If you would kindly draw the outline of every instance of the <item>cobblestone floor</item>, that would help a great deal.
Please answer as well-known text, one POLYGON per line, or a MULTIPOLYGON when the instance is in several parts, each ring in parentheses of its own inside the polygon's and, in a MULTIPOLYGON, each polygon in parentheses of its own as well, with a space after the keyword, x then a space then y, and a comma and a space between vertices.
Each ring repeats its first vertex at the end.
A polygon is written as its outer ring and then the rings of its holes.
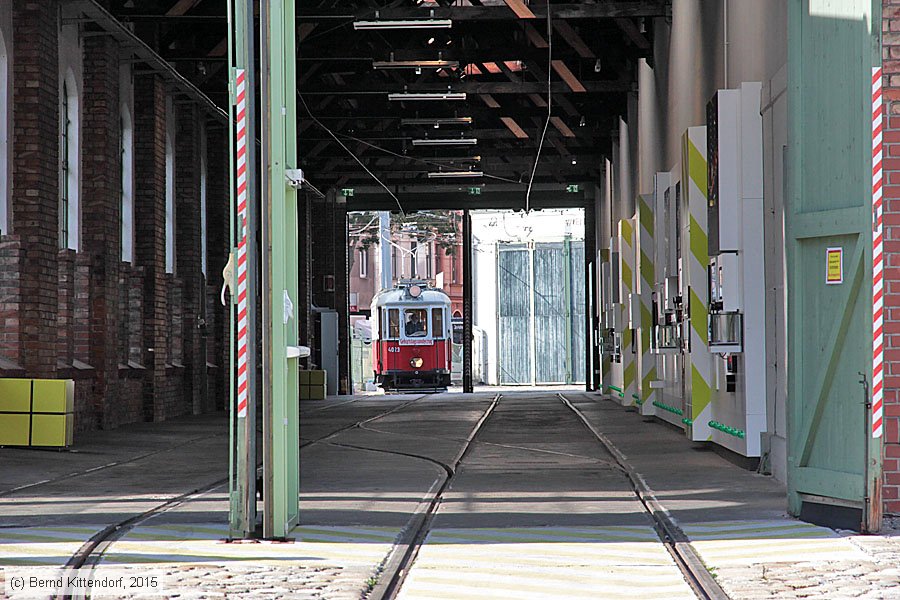
POLYGON ((843 599, 886 600, 900 599, 900 517, 886 518, 885 527, 880 535, 863 536, 846 533, 846 540, 862 552, 859 560, 837 560, 800 562, 788 561, 729 566, 715 569, 718 581, 733 600, 782 599, 806 599, 839 600, 843 599))

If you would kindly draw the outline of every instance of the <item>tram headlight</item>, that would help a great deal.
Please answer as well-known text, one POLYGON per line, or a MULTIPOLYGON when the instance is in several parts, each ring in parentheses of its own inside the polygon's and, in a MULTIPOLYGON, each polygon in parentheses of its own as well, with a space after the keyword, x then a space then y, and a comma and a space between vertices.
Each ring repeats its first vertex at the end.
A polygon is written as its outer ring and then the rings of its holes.
POLYGON ((410 366, 415 369, 418 369, 422 367, 424 363, 423 359, 420 357, 415 357, 410 360, 410 366))

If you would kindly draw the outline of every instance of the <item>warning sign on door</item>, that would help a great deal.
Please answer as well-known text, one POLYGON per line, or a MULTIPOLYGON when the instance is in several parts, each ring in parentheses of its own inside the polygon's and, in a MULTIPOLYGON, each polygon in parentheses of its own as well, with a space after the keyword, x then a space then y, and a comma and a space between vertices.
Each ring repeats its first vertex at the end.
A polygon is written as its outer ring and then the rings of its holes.
POLYGON ((842 258, 843 252, 843 247, 829 247, 827 250, 827 261, 826 284, 843 284, 843 262, 842 258))

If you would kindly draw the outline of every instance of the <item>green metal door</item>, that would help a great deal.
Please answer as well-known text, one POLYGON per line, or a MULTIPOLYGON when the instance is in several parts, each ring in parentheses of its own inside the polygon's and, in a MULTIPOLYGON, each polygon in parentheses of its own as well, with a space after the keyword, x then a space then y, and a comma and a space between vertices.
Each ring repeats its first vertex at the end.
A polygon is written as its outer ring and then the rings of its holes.
POLYGON ((871 248, 872 239, 871 192, 871 76, 873 63, 879 56, 880 10, 869 0, 791 0, 789 11, 789 118, 785 220, 787 260, 788 330, 788 479, 790 512, 797 515, 813 506, 835 515, 840 507, 863 510, 865 497, 871 496, 880 470, 877 452, 871 453, 861 374, 871 382, 872 371, 871 248), (842 283, 827 283, 829 249, 840 249, 842 283), (869 462, 869 486, 864 485, 864 471, 869 462))

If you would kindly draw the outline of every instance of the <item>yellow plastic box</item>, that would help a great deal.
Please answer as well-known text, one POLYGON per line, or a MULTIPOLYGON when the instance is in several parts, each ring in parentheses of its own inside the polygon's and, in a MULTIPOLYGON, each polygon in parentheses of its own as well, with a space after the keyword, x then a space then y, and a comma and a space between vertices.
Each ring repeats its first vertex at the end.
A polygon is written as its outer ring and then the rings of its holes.
POLYGON ((29 446, 29 425, 31 414, 0 414, 0 445, 11 446, 29 446))
POLYGON ((57 380, 35 379, 33 391, 33 406, 32 411, 36 413, 52 413, 61 414, 74 412, 74 380, 57 380))
POLYGON ((326 387, 323 383, 322 385, 312 385, 308 386, 308 399, 313 400, 324 400, 326 397, 326 387))
POLYGON ((308 370, 309 376, 309 385, 313 386, 318 385, 324 385, 326 382, 326 370, 308 370))
POLYGON ((32 379, 0 379, 0 412, 12 412, 27 413, 31 411, 31 395, 32 379))
POLYGON ((74 420, 71 413, 65 414, 32 414, 31 433, 31 445, 39 447, 64 447, 72 445, 74 420))
POLYGON ((310 371, 306 370, 299 370, 299 382, 300 386, 308 385, 309 383, 310 371))

